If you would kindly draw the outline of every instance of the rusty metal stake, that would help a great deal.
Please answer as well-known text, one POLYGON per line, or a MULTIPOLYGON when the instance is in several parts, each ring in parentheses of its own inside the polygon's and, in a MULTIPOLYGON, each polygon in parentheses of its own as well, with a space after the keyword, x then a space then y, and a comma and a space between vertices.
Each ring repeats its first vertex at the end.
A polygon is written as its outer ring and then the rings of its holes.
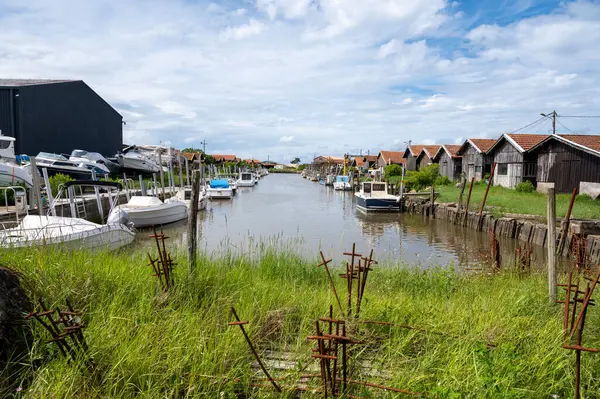
POLYGON ((325 260, 325 258, 322 251, 320 251, 320 255, 322 260, 322 263, 317 266, 319 267, 323 265, 325 269, 329 279, 330 283, 332 289, 338 305, 338 306, 342 316, 344 313, 335 285, 333 279, 329 270, 328 265, 332 260, 325 260))
POLYGON ((247 322, 241 322, 236 312, 234 307, 230 308, 236 320, 236 324, 230 323, 228 325, 239 325, 240 328, 252 352, 260 367, 273 386, 277 392, 282 392, 281 389, 275 381, 271 376, 265 367, 254 347, 246 331, 245 332, 244 324, 247 324, 247 322))

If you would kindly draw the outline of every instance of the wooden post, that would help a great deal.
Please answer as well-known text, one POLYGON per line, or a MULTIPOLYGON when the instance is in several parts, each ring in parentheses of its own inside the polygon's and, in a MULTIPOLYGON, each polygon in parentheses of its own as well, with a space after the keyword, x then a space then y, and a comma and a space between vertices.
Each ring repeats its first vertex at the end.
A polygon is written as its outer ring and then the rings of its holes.
POLYGON ((30 157, 30 167, 32 178, 33 188, 34 194, 34 198, 37 204, 38 215, 43 215, 43 208, 40 189, 39 174, 36 163, 35 157, 30 157))
POLYGON ((561 231, 560 240, 556 250, 557 255, 560 255, 562 253, 564 245, 566 241, 566 238, 568 234, 568 230, 570 222, 571 214, 577 193, 577 188, 574 188, 572 194, 568 209, 561 227, 561 231))
POLYGON ((160 177, 161 189, 162 195, 162 199, 163 201, 166 200, 164 184, 164 172, 162 163, 162 159, 161 150, 163 149, 160 149, 158 153, 159 167, 160 177))
POLYGON ((432 183, 431 187, 430 198, 430 218, 433 218, 434 216, 434 209, 435 193, 434 186, 432 183))
POLYGON ((552 306, 556 301, 556 255, 556 215, 555 192, 555 188, 549 188, 547 194, 547 223, 548 245, 548 278, 549 302, 552 306))
POLYGON ((191 178, 190 174, 189 163, 186 157, 185 159, 186 177, 187 182, 187 186, 190 186, 191 184, 191 178))
POLYGON ((182 171, 181 152, 179 152, 178 156, 178 160, 179 178, 179 187, 181 190, 184 186, 183 175, 182 171))
POLYGON ((187 236, 188 246, 189 272, 193 272, 196 268, 197 248, 197 222, 198 206, 200 186, 200 174, 198 171, 194 171, 193 179, 191 200, 188 218, 187 236))
POLYGON ((461 182, 461 190, 459 195, 458 204, 458 214, 460 214, 460 212, 462 205, 463 197, 466 186, 467 183, 466 178, 463 178, 461 182))
POLYGON ((480 209, 479 217, 481 218, 484 208, 487 198, 490 187, 493 180, 496 164, 494 161, 494 164, 493 164, 488 182, 484 196, 480 209))
POLYGON ((469 207, 471 196, 473 186, 475 179, 475 177, 472 177, 469 190, 468 196, 465 209, 465 213, 463 225, 465 225, 466 227, 468 215, 469 211, 469 207))

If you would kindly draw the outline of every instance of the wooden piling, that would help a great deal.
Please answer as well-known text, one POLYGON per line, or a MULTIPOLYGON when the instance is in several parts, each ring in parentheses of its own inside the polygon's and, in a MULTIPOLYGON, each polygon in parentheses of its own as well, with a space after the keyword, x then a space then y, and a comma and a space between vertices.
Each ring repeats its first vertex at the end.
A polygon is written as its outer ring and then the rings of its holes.
MULTIPOLYGON (((37 204, 38 215, 43 215, 43 208, 41 196, 39 177, 35 157, 30 157, 30 166, 32 178, 33 188, 34 194, 34 198, 37 204)), ((47 191, 51 189, 50 187, 47 187, 47 191)))
POLYGON ((200 187, 200 173, 194 170, 192 190, 191 201, 188 218, 187 234, 188 246, 188 254, 189 264, 188 268, 191 273, 196 269, 197 250, 197 220, 198 206, 200 187))
POLYGON ((556 301, 557 294, 556 291, 556 218, 555 190, 554 188, 549 188, 547 194, 547 223, 548 245, 547 249, 548 251, 548 278, 549 302, 552 306, 556 301))
POLYGON ((162 161, 161 149, 159 149, 158 154, 159 166, 160 178, 162 197, 162 201, 166 200, 165 191, 164 184, 165 186, 164 179, 164 172, 163 168, 162 161))
POLYGON ((559 255, 562 253, 563 249, 566 239, 570 222, 571 214, 577 193, 577 188, 574 188, 573 190, 571 199, 562 225, 560 239, 558 246, 556 247, 557 255, 559 255))
POLYGON ((469 211, 469 207, 471 196, 473 186, 475 179, 475 177, 472 177, 469 190, 468 196, 465 209, 465 214, 464 218, 463 225, 467 226, 467 220, 469 211))

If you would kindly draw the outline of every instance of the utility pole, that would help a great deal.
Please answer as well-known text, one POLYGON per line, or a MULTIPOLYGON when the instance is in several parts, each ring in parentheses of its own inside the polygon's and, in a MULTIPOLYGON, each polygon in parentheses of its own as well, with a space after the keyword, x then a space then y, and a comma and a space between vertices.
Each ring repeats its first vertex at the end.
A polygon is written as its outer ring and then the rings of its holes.
POLYGON ((203 145, 203 153, 206 154, 206 145, 207 143, 205 138, 202 142, 199 143, 203 145))
POLYGON ((551 117, 552 119, 552 134, 555 135, 556 135, 556 123, 557 113, 554 109, 552 112, 547 114, 543 113, 540 114, 543 116, 549 118, 551 117))

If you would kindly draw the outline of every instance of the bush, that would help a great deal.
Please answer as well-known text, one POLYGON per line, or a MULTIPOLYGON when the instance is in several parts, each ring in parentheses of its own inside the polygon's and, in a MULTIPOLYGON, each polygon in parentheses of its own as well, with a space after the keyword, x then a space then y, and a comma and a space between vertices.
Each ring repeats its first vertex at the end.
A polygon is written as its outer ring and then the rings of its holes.
POLYGON ((401 176, 402 174, 402 166, 395 164, 391 164, 393 165, 387 165, 385 168, 385 178, 386 180, 393 176, 401 176))
POLYGON ((526 193, 530 193, 535 191, 535 187, 533 185, 530 181, 525 181, 516 185, 515 190, 515 191, 520 192, 526 193))
POLYGON ((53 196, 56 196, 58 193, 59 186, 63 185, 64 183, 75 180, 69 176, 62 174, 57 174, 48 178, 50 179, 49 180, 51 189, 53 196))
POLYGON ((431 164, 417 171, 410 171, 406 173, 405 180, 405 186, 408 191, 414 190, 418 191, 426 187, 430 186, 436 182, 440 176, 439 173, 439 164, 431 164))
POLYGON ((436 185, 440 186, 444 186, 452 184, 452 181, 446 176, 441 176, 436 179, 435 184, 436 185))

